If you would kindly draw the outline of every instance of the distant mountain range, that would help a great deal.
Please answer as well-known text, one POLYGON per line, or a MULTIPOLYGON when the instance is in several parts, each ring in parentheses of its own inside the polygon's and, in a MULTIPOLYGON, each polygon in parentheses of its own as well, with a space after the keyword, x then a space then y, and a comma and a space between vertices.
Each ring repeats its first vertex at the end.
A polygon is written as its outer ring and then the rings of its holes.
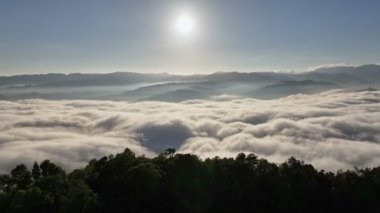
POLYGON ((128 72, 114 72, 116 73, 102 74, 82 74, 78 73, 70 74, 54 74, 24 75, 20 75, 5 77, 0 77, 0 86, 4 86, 21 85, 37 87, 69 87, 76 86, 74 87, 93 86, 103 86, 118 85, 133 84, 151 82, 174 81, 172 80, 180 79, 180 76, 178 76, 167 74, 144 74, 128 72))
POLYGON ((364 65, 355 67, 347 66, 317 69, 313 71, 296 74, 281 72, 254 72, 250 73, 230 72, 219 72, 211 74, 195 75, 174 75, 165 73, 157 74, 122 72, 118 72, 106 74, 51 74, 29 75, 20 75, 5 77, 0 77, 0 99, 25 99, 34 98, 57 99, 95 99, 118 100, 135 100, 182 101, 192 99, 206 99, 214 96, 227 95, 268 99, 301 93, 312 93, 341 88, 349 89, 378 88, 380 84, 380 65, 364 65))

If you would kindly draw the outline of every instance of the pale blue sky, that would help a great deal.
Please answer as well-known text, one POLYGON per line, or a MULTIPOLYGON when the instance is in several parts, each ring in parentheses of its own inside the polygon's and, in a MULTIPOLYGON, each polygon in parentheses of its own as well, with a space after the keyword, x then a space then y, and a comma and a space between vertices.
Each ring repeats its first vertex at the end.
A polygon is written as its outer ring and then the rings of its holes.
POLYGON ((58 72, 70 73, 75 72, 106 72, 121 71, 144 72, 167 72, 183 74, 229 71, 305 70, 309 67, 325 64, 345 63, 356 64, 380 63, 380 1, 375 0, 218 0, 183 1, 179 0, 67 0, 62 1, 42 0, 0 0, 0 75, 58 72), (194 32, 185 37, 172 28, 176 21, 184 12, 194 21, 194 32))

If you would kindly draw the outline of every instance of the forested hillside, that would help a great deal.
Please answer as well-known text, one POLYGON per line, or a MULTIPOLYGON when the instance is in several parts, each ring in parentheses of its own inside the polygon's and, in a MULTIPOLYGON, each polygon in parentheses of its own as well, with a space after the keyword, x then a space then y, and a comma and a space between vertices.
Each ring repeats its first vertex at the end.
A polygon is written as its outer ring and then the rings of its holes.
POLYGON ((141 156, 137 157, 127 148, 123 153, 90 161, 85 168, 66 173, 63 169, 47 160, 40 163, 35 163, 30 171, 24 164, 16 166, 10 173, 0 176, 0 212, 110 212, 285 212, 289 211, 294 212, 378 212, 380 208, 380 167, 353 171, 341 171, 334 173, 316 170, 312 166, 292 158, 279 165, 271 163, 252 154, 248 155, 240 154, 235 158, 217 158, 202 160, 196 156, 188 154, 174 154, 174 150, 169 149, 164 153, 152 159, 141 156))

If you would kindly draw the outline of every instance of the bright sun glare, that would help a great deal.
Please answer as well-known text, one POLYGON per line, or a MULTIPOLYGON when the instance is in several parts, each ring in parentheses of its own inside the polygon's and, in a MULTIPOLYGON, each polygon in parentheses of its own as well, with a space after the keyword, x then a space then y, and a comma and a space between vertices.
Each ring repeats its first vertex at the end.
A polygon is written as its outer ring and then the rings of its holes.
POLYGON ((178 32, 183 35, 189 35, 193 32, 194 28, 194 22, 191 16, 186 15, 182 15, 177 19, 175 27, 178 32))

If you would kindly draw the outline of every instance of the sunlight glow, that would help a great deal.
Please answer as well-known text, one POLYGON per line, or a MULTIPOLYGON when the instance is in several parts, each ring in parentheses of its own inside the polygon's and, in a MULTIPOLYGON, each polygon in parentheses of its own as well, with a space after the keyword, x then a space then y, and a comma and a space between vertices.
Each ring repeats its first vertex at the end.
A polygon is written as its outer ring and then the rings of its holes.
POLYGON ((179 17, 176 22, 175 27, 177 31, 178 32, 183 35, 187 36, 191 34, 194 30, 194 23, 193 18, 187 15, 183 15, 179 17))

